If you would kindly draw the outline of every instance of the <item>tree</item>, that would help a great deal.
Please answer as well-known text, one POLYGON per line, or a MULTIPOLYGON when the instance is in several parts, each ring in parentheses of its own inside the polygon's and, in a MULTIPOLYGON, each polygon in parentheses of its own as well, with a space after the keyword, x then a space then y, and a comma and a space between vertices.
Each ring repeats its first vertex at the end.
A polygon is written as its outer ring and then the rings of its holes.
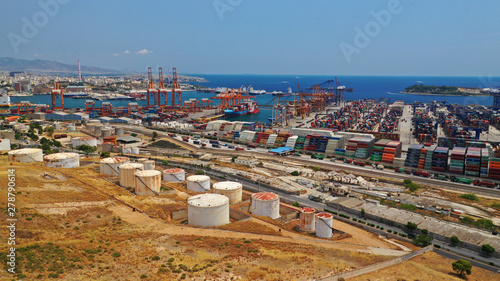
POLYGON ((461 277, 464 277, 466 275, 470 275, 472 266, 470 262, 466 260, 462 259, 460 259, 452 263, 453 270, 457 272, 461 277))
POLYGON ((292 174, 290 175, 294 176, 298 176, 301 174, 297 171, 294 171, 290 173, 292 174))
POLYGON ((481 248, 481 252, 487 255, 492 255, 495 251, 495 250, 491 245, 487 244, 483 244, 481 248))
POLYGON ((479 228, 489 229, 493 229, 494 227, 494 225, 492 221, 488 219, 479 219, 474 222, 474 225, 479 228))
POLYGON ((233 156, 231 159, 231 163, 232 161, 234 164, 236 157, 237 159, 237 156, 233 156))
POLYGON ((52 137, 52 136, 54 132, 54 128, 51 126, 47 127, 45 129, 46 133, 47 131, 48 136, 52 137))
POLYGON ((361 215, 364 219, 365 218, 366 212, 364 208, 362 208, 361 211, 361 215))
POLYGON ((426 235, 430 232, 426 229, 422 229, 421 232, 426 235))
POLYGON ((84 145, 80 145, 76 147, 77 150, 81 150, 82 151, 87 155, 91 153, 96 151, 97 149, 97 147, 87 145, 83 144, 84 145))
POLYGON ((413 240, 414 244, 418 246, 424 247, 429 245, 432 243, 433 239, 432 237, 425 235, 420 234, 414 239, 413 240))
POLYGON ((197 175, 205 175, 205 171, 201 170, 198 170, 194 173, 197 175))
POLYGON ((402 182, 406 185, 412 183, 412 180, 410 179, 406 179, 402 182))
POLYGON ((406 188, 408 188, 411 192, 415 192, 420 186, 417 184, 412 182, 407 184, 406 183, 406 188))
POLYGON ((105 158, 110 157, 110 152, 101 152, 100 155, 101 158, 105 158))
POLYGON ((470 225, 474 224, 475 220, 473 218, 465 216, 466 217, 463 217, 461 221, 463 224, 470 225))
POLYGON ((298 207, 300 207, 300 203, 297 201, 296 200, 293 204, 293 206, 298 207))
POLYGON ((11 144, 11 149, 15 149, 20 145, 17 144, 11 144))
POLYGON ((158 137, 158 133, 157 132, 153 132, 152 137, 152 141, 153 141, 158 137))
POLYGON ((459 239, 457 236, 452 236, 451 238, 450 236, 450 241, 453 246, 455 246, 459 245, 461 241, 459 239))
POLYGON ((411 222, 407 222, 406 228, 410 231, 414 231, 418 229, 416 228, 418 228, 416 223, 411 222))

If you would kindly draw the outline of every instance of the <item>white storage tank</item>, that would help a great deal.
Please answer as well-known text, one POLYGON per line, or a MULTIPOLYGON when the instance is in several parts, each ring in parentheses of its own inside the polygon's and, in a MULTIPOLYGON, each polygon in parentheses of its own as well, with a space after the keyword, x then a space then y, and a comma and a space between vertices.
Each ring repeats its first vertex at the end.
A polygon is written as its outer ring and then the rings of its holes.
POLYGON ((299 226, 302 231, 306 231, 311 232, 315 231, 315 220, 316 222, 315 214, 315 210, 312 208, 307 207, 302 209, 300 213, 300 224, 299 226))
POLYGON ((316 236, 322 238, 331 238, 333 233, 332 229, 333 223, 333 215, 328 213, 318 213, 316 216, 316 236))
POLYGON ((138 155, 140 152, 140 148, 138 147, 134 147, 130 148, 132 149, 132 154, 134 154, 138 155))
POLYGON ((61 124, 58 122, 54 122, 54 129, 57 130, 61 130, 61 124))
POLYGON ((44 160, 45 164, 47 167, 58 168, 72 168, 79 167, 80 165, 80 159, 79 154, 75 153, 56 153, 44 156, 44 160))
POLYGON ((251 206, 252 214, 260 216, 266 216, 275 219, 279 218, 279 197, 277 194, 269 192, 261 192, 259 193, 254 193, 252 196, 252 201, 251 206))
POLYGON ((125 187, 130 187, 134 188, 135 186, 135 172, 143 170, 144 168, 143 164, 137 163, 127 163, 129 164, 124 164, 119 166, 120 182, 120 186, 125 187))
POLYGON ((104 125, 97 125, 94 130, 94 134, 97 136, 101 136, 102 134, 102 129, 106 128, 105 127, 104 125))
POLYGON ((194 176, 189 176, 187 179, 187 189, 192 191, 199 192, 205 192, 210 190, 210 177, 205 175, 192 175, 194 176))
POLYGON ((0 139, 0 151, 7 151, 11 150, 11 143, 10 139, 0 139))
POLYGON ((101 128, 102 137, 108 137, 112 135, 112 131, 111 128, 103 128, 102 130, 101 128))
POLYGON ((43 160, 43 151, 42 149, 34 148, 26 148, 22 149, 15 150, 8 152, 8 157, 10 162, 20 162, 27 163, 38 162, 42 162, 43 160))
POLYGON ((116 128, 115 132, 116 131, 115 135, 117 136, 121 136, 124 135, 124 129, 122 128, 116 128))
POLYGON ((185 174, 186 174, 185 170, 178 168, 171 168, 173 169, 168 169, 163 171, 163 180, 169 182, 181 182, 185 181, 185 174))
POLYGON ((230 220, 229 199, 225 196, 218 194, 201 194, 190 197, 188 200, 188 222, 190 225, 203 226, 209 227, 218 226, 228 224, 230 220))
POLYGON ((100 124, 101 123, 100 120, 96 119, 92 119, 87 122, 89 123, 100 124))
POLYGON ((107 157, 109 158, 105 158, 100 161, 100 173, 108 175, 117 176, 119 175, 119 166, 125 164, 130 163, 130 162, 129 158, 125 157, 107 157))
POLYGON ((74 125, 68 125, 67 127, 67 131, 71 132, 75 132, 76 130, 76 126, 74 125))
POLYGON ((239 203, 242 201, 242 184, 238 182, 226 181, 222 182, 218 182, 213 184, 213 192, 216 194, 220 194, 228 197, 229 199, 230 204, 234 204, 239 203))
POLYGON ((156 170, 146 170, 140 171, 135 172, 135 193, 138 195, 155 195, 160 192, 161 184, 161 172, 156 170))
POLYGON ((155 161, 153 160, 147 160, 141 163, 144 165, 144 170, 154 170, 155 168, 155 161))
POLYGON ((140 158, 138 159, 137 160, 138 163, 143 163, 149 159, 147 158, 140 158))
POLYGON ((72 142, 72 147, 75 148, 81 145, 87 145, 96 147, 97 145, 97 139, 93 137, 76 137, 78 138, 74 138, 70 141, 72 142))

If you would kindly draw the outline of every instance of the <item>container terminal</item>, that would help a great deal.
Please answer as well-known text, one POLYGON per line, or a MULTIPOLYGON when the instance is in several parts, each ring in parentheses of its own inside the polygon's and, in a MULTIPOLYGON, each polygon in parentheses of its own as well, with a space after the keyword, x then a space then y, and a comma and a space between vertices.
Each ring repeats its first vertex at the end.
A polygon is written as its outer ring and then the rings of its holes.
MULTIPOLYGON (((441 101, 407 104, 401 101, 379 100, 346 100, 345 95, 353 91, 334 79, 293 94, 294 99, 284 101, 278 94, 270 107, 274 117, 268 124, 240 121, 227 121, 224 117, 236 114, 251 114, 260 107, 251 101, 252 96, 238 89, 227 89, 210 99, 182 101, 182 91, 174 79, 173 87, 169 92, 163 83, 154 84, 150 67, 145 108, 131 102, 128 107, 114 108, 110 102, 97 109, 90 99, 81 110, 64 108, 64 89, 56 82, 52 91, 52 106, 17 103, 2 120, 0 149, 7 153, 0 161, 18 168, 22 165, 45 185, 61 179, 70 180, 78 190, 86 190, 102 199, 88 202, 55 202, 58 207, 36 200, 30 204, 41 216, 62 215, 99 205, 134 227, 170 235, 186 243, 184 232, 207 239, 211 237, 236 237, 272 243, 291 241, 303 247, 313 245, 346 251, 369 252, 376 256, 404 257, 415 249, 411 239, 419 235, 432 235, 434 248, 448 245, 450 236, 458 236, 463 246, 449 250, 461 254, 466 253, 483 262, 498 261, 498 252, 487 258, 480 255, 482 245, 488 244, 500 250, 500 241, 497 236, 500 223, 500 130, 500 115, 498 108, 475 105, 462 106, 441 101), (466 201, 462 195, 475 196, 479 201, 466 201), (408 222, 416 224, 418 230, 408 231, 408 222)), ((336 270, 319 270, 319 277, 332 278, 356 268, 349 259, 334 262, 336 270)), ((485 269, 496 272, 496 266, 487 265, 485 269)), ((40 192, 27 186, 25 192, 40 192)), ((282 269, 286 277, 293 273, 282 269)), ((202 278, 204 273, 192 273, 202 278)))

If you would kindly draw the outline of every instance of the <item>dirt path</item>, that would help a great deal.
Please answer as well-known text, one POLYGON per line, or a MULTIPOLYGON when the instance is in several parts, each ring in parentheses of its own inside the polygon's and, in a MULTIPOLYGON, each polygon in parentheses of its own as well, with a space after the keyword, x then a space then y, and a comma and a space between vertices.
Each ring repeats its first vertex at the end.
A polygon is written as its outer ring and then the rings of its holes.
POLYGON ((401 256, 406 252, 390 249, 366 246, 362 245, 340 242, 324 241, 317 239, 306 238, 295 236, 289 237, 253 234, 247 233, 242 233, 224 230, 212 229, 208 229, 204 228, 202 232, 199 228, 184 225, 182 226, 165 223, 150 217, 145 214, 138 212, 134 212, 128 207, 121 205, 115 205, 108 207, 112 212, 126 222, 135 226, 132 228, 136 231, 153 232, 171 235, 186 235, 203 236, 220 237, 238 239, 246 238, 247 239, 263 239, 261 240, 310 245, 333 249, 364 252, 379 255, 401 256))

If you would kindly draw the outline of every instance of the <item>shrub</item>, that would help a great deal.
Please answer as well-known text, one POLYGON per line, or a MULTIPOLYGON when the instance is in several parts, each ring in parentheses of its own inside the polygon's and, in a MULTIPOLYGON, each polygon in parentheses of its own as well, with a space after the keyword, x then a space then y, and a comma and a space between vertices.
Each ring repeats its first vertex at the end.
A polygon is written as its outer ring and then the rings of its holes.
POLYGON ((400 206, 400 208, 412 211, 414 211, 418 208, 415 205, 411 204, 400 204, 399 208, 400 206))
POLYGON ((475 223, 475 220, 473 218, 465 216, 465 217, 462 218, 461 223, 468 225, 471 225, 475 223))
POLYGON ((292 174, 290 175, 294 176, 298 176, 301 174, 297 171, 294 171, 290 173, 292 174))
POLYGON ((194 173, 197 175, 205 175, 205 172, 202 170, 198 170, 194 173))
POLYGON ((425 235, 419 234, 413 241, 415 245, 423 247, 430 245, 432 242, 433 238, 425 235))
POLYGON ((293 206, 298 207, 300 207, 300 203, 297 201, 296 200, 293 204, 293 206))
POLYGON ((152 259, 153 260, 155 261, 160 260, 160 257, 158 256, 153 256, 152 259))
POLYGON ((416 184, 412 182, 413 183, 406 184, 405 187, 409 189, 411 192, 415 192, 419 187, 420 186, 416 184))
POLYGON ((437 244, 432 245, 436 248, 441 248, 441 246, 437 244))
POLYGON ((479 201, 479 199, 475 194, 471 193, 469 194, 463 194, 459 196, 461 198, 473 201, 479 201))
POLYGON ((387 230, 387 232, 392 233, 392 230, 388 229, 390 230, 387 230))
POLYGON ((142 279, 146 279, 147 277, 147 275, 143 274, 139 277, 142 279))
POLYGON ((450 236, 450 241, 453 246, 456 246, 460 244, 460 241, 458 237, 456 236, 452 236, 451 238, 450 236))
POLYGON ((481 252, 487 255, 490 255, 494 253, 495 251, 495 250, 491 245, 487 244, 483 244, 481 247, 481 252))
POLYGON ((316 166, 314 166, 313 169, 315 171, 319 171, 322 169, 320 167, 316 166))
POLYGON ((116 258, 117 258, 121 256, 121 254, 116 252, 111 255, 116 258))
POLYGON ((410 179, 404 179, 403 182, 405 185, 412 183, 412 180, 410 179))
POLYGON ((420 231, 424 234, 428 234, 430 232, 426 229, 423 229, 420 231))

